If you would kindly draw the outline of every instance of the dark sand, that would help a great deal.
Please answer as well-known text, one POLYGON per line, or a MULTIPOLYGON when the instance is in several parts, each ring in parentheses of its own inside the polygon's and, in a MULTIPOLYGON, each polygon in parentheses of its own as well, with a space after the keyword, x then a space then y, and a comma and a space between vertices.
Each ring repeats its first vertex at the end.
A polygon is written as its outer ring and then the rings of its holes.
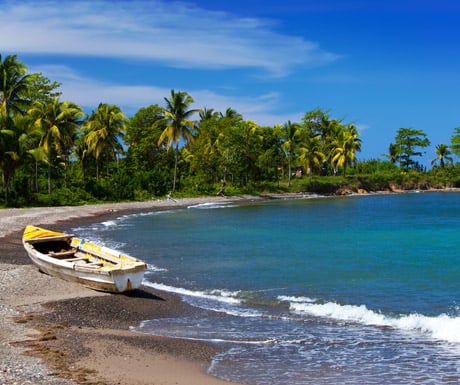
MULTIPOLYGON (((127 214, 172 209, 199 203, 227 199, 223 198, 203 198, 198 200, 160 201, 149 204, 101 205, 79 208, 45 208, 25 210, 0 210, 0 229, 5 235, 0 241, 0 314, 2 319, 0 327, 0 384, 29 383, 41 384, 50 383, 118 384, 123 385, 160 384, 216 385, 228 383, 206 374, 206 369, 218 348, 213 345, 195 341, 149 336, 129 331, 129 326, 137 326, 143 320, 177 316, 191 312, 200 312, 206 318, 206 312, 187 305, 178 296, 144 287, 128 294, 109 294, 97 292, 69 282, 42 274, 31 264, 21 244, 22 231, 26 223, 37 225, 67 232, 72 227, 114 219, 127 214), (44 377, 29 380, 27 368, 38 361, 30 356, 45 360, 47 369, 44 377)), ((254 201, 248 198, 237 198, 243 201, 254 201)))

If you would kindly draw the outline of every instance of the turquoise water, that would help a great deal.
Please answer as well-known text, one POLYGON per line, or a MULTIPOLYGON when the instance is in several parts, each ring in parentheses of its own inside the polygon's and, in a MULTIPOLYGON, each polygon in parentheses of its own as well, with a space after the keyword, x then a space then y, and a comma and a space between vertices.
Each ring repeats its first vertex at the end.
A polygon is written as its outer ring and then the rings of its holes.
POLYGON ((146 321, 134 329, 139 332, 210 341, 223 347, 209 369, 209 373, 225 379, 254 384, 417 384, 460 384, 460 236, 460 193, 412 193, 398 195, 359 196, 272 201, 250 205, 208 204, 175 211, 125 217, 115 221, 74 230, 77 234, 98 239, 106 244, 146 260, 150 264, 145 284, 178 293, 188 302, 202 310, 199 314, 176 319, 146 321))

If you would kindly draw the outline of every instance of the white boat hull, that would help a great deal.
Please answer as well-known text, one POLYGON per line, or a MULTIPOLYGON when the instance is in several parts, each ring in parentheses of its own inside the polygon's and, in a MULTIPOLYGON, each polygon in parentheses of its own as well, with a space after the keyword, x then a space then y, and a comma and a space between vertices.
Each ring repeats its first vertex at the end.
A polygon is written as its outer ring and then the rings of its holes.
MULTIPOLYGON (((53 236, 35 238, 31 236, 23 239, 23 243, 29 257, 39 270, 47 274, 71 281, 76 282, 96 290, 110 292, 123 292, 139 288, 142 284, 144 274, 146 270, 146 264, 138 259, 122 254, 116 251, 87 242, 62 233, 53 233, 62 235, 54 236, 62 241, 68 241, 75 251, 72 258, 59 259, 42 251, 37 247, 40 243, 52 241, 53 236)), ((34 229, 42 229, 29 226, 25 229, 30 233, 34 229)))

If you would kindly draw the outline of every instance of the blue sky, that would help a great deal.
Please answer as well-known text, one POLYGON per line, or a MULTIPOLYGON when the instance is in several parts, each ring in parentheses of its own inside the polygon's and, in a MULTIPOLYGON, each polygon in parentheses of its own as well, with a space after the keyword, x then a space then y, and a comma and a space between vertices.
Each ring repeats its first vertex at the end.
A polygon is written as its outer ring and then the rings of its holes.
POLYGON ((230 106, 248 119, 262 125, 282 124, 288 121, 300 122, 305 112, 319 107, 330 112, 331 116, 356 125, 361 133, 362 147, 358 159, 382 158, 400 127, 424 130, 432 144, 423 160, 427 165, 434 156, 434 146, 441 143, 449 144, 455 127, 460 126, 460 2, 453 0, 302 0, 188 0, 179 2, 163 0, 20 1, 0 0, 0 51, 1 55, 16 54, 30 69, 61 83, 62 99, 78 103, 89 113, 101 102, 119 105, 130 117, 140 108, 156 103, 162 105, 172 89, 188 92, 195 100, 194 108, 208 107, 223 112, 230 106))

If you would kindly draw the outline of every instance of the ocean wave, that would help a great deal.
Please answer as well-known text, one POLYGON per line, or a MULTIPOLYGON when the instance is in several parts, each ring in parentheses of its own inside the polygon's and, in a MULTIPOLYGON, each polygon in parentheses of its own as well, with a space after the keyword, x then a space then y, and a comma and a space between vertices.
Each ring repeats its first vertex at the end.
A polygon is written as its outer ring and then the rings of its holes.
POLYGON ((242 302, 236 298, 239 292, 233 292, 222 290, 199 291, 195 291, 183 288, 174 287, 159 283, 155 283, 147 281, 144 285, 155 289, 174 293, 190 297, 194 297, 207 299, 211 299, 216 301, 223 302, 230 304, 239 304, 242 302))
POLYGON ((188 206, 187 208, 190 209, 213 209, 226 208, 237 207, 237 205, 233 204, 230 203, 232 202, 206 202, 208 203, 203 203, 195 205, 188 206))
MULTIPOLYGON (((149 264, 148 262, 147 267, 148 272, 163 272, 167 271, 167 269, 158 267, 157 266, 150 263, 149 264)), ((148 286, 149 282, 150 281, 147 281, 143 282, 143 284, 148 286)))
POLYGON ((102 222, 101 224, 106 227, 111 227, 118 226, 120 225, 120 221, 117 219, 115 220, 110 220, 102 222))
POLYGON ((304 314, 341 321, 358 323, 364 325, 389 327, 404 331, 413 331, 429 335, 433 338, 455 343, 460 343, 460 317, 455 317, 445 314, 441 314, 437 316, 429 316, 418 314, 396 315, 389 315, 381 312, 368 309, 365 305, 344 305, 333 302, 319 303, 309 298, 293 297, 278 297, 279 300, 289 302, 291 311, 297 314, 304 314))
POLYGON ((131 326, 130 330, 135 332, 167 337, 209 342, 216 343, 235 343, 241 345, 265 345, 269 344, 273 345, 279 342, 276 338, 268 336, 263 332, 261 333, 256 331, 250 321, 236 318, 231 320, 226 320, 221 317, 213 318, 203 318, 202 315, 191 315, 186 317, 175 318, 144 320, 136 327, 131 326), (246 331, 249 328, 251 332, 246 331))
POLYGON ((242 306, 244 302, 244 293, 237 291, 231 291, 220 289, 206 290, 208 291, 193 290, 171 286, 160 283, 155 283, 150 281, 144 280, 143 284, 148 287, 163 291, 171 292, 180 295, 189 304, 196 307, 212 311, 224 313, 228 315, 246 318, 260 317, 263 313, 253 308, 242 306))

